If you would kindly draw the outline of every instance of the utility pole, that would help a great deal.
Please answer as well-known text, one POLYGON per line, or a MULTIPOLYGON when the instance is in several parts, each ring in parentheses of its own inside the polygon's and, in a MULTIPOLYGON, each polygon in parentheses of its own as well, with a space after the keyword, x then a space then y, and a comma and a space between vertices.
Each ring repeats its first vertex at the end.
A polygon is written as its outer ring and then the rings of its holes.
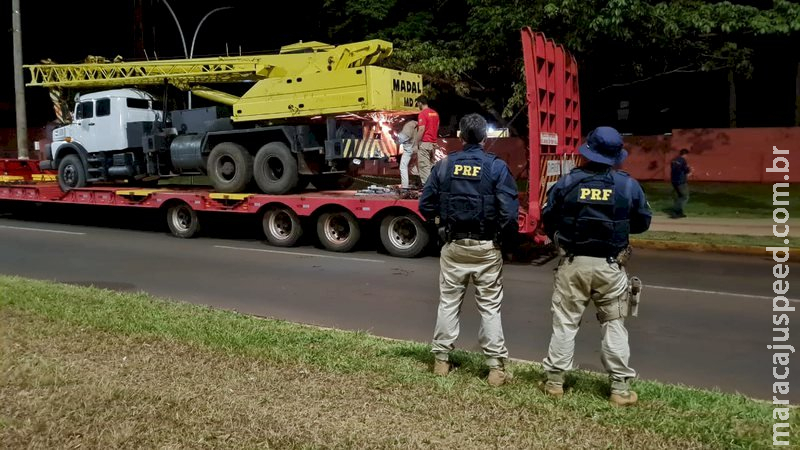
POLYGON ((134 57, 138 59, 142 59, 145 57, 144 42, 143 5, 142 0, 134 0, 133 28, 134 44, 134 57))
POLYGON ((17 133, 18 159, 28 159, 28 143, 26 111, 22 61, 21 24, 20 11, 20 0, 12 0, 13 55, 14 69, 15 94, 15 102, 17 133))

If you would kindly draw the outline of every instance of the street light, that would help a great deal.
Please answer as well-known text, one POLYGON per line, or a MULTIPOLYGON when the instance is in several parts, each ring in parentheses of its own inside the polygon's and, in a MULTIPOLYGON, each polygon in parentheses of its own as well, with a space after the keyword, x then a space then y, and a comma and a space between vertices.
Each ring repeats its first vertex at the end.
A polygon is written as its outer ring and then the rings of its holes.
POLYGON ((233 7, 221 7, 210 11, 203 17, 197 26, 193 37, 189 54, 188 58, 191 59, 193 58, 194 45, 200 28, 204 22, 209 16, 218 11, 229 9, 233 9, 233 7))
MULTIPOLYGON (((228 9, 232 9, 232 7, 221 7, 210 11, 204 16, 198 24, 195 31, 192 41, 189 54, 188 59, 192 59, 193 57, 194 45, 201 26, 207 18, 215 12, 228 9)), ((188 94, 188 108, 191 109, 192 107, 192 93, 190 87, 188 94)))
MULTIPOLYGON (((182 28, 176 15, 167 0, 162 0, 165 5, 171 14, 177 26, 181 39, 183 45, 184 53, 186 59, 192 59, 193 57, 194 45, 199 32, 200 28, 206 19, 215 12, 228 9, 232 9, 234 7, 221 7, 212 10, 205 15, 198 24, 195 30, 191 44, 190 50, 188 52, 184 35, 182 28)), ((192 109, 192 96, 191 89, 188 90, 188 108, 192 109)))
POLYGON ((167 0, 162 0, 168 9, 172 16, 178 28, 181 39, 183 46, 185 56, 188 60, 188 54, 184 34, 180 25, 178 18, 169 4, 167 0))

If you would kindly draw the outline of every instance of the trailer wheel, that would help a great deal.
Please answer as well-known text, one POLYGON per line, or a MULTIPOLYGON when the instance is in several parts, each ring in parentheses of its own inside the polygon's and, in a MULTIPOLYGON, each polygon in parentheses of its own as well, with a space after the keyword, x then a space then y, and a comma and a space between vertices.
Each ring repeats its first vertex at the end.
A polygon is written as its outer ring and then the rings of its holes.
POLYGON ((208 159, 207 168, 208 175, 212 184, 217 191, 225 193, 234 193, 244 191, 246 187, 253 177, 253 158, 244 147, 238 144, 230 142, 223 142, 215 146, 211 152, 208 159))
POLYGON ((430 237, 429 233, 423 222, 415 215, 411 213, 406 214, 388 215, 382 220, 380 228, 380 235, 383 246, 390 254, 397 257, 412 258, 421 254, 428 245, 430 237))
POLYGON ((197 235, 199 228, 199 220, 196 212, 188 205, 184 203, 180 203, 170 207, 167 212, 167 221, 170 231, 175 237, 182 238, 191 238, 197 235))
POLYGON ((59 164, 58 169, 58 180, 61 191, 66 192, 72 189, 83 187, 87 185, 86 174, 83 164, 79 156, 74 154, 70 154, 63 158, 59 164))
POLYGON ((267 194, 284 194, 289 192, 297 186, 299 177, 297 162, 290 149, 283 142, 271 142, 261 147, 256 155, 254 165, 254 173, 255 179, 260 189, 267 194))
POLYGON ((351 212, 331 212, 322 214, 317 221, 317 231, 318 237, 322 245, 328 250, 338 252, 348 252, 352 250, 360 239, 361 232, 359 222, 351 212))
POLYGON ((282 206, 265 211, 262 221, 263 230, 269 243, 272 245, 282 247, 290 247, 295 245, 299 240, 303 233, 302 225, 299 217, 292 209, 282 206))

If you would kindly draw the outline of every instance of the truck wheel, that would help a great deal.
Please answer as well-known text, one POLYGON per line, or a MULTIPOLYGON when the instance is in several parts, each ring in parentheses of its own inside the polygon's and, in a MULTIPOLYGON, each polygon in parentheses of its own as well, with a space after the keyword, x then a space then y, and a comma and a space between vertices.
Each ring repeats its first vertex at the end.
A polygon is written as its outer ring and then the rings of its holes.
POLYGON ((244 191, 246 187, 253 177, 253 158, 245 148, 238 144, 230 142, 223 142, 214 147, 209 156, 207 164, 207 169, 208 175, 212 184, 217 191, 225 193, 235 193, 244 191))
POLYGON ((318 237, 322 245, 328 250, 338 252, 348 252, 354 248, 360 238, 361 233, 359 223, 354 215, 349 212, 329 212, 321 215, 317 223, 317 231, 318 237))
POLYGON ((412 258, 421 254, 428 245, 430 237, 429 233, 423 222, 415 214, 409 213, 408 214, 392 215, 387 216, 382 220, 380 228, 380 235, 383 246, 390 254, 397 257, 412 258))
POLYGON ((87 185, 85 169, 79 155, 70 154, 62 159, 58 167, 58 180, 60 188, 63 192, 67 192, 72 189, 83 187, 87 185))
POLYGON ((259 187, 264 193, 271 194, 284 194, 290 192, 297 186, 299 178, 296 159, 292 154, 290 149, 282 142, 271 142, 261 147, 256 155, 254 165, 254 177, 259 187))
POLYGON ((180 203, 169 208, 167 212, 167 221, 170 231, 175 237, 182 238, 191 238, 197 235, 199 228, 199 220, 196 212, 188 205, 184 203, 180 203))
POLYGON ((302 225, 299 217, 292 209, 282 206, 265 211, 262 221, 263 230, 269 243, 272 245, 282 247, 290 247, 295 245, 299 240, 303 233, 302 225))

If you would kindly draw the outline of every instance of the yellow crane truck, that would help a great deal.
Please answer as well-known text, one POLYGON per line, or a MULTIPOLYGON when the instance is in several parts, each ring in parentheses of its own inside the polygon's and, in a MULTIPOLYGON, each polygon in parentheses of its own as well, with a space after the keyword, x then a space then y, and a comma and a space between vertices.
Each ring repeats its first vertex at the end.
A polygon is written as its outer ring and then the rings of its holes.
POLYGON ((392 44, 378 39, 335 46, 318 42, 302 42, 282 47, 278 54, 132 62, 104 61, 75 64, 41 64, 24 66, 31 73, 28 85, 49 88, 55 100, 67 89, 90 90, 75 97, 75 104, 65 125, 55 129, 40 166, 44 170, 57 170, 59 185, 64 192, 99 182, 149 182, 178 175, 207 175, 216 192, 241 193, 256 185, 265 194, 286 194, 312 184, 319 190, 340 189, 348 171, 363 160, 393 157, 394 146, 374 117, 414 113, 415 99, 422 91, 422 75, 376 66, 392 53, 392 44), (152 94, 142 89, 171 86, 212 101, 216 106, 166 111, 152 94), (241 96, 218 90, 233 83, 248 88, 241 96))

